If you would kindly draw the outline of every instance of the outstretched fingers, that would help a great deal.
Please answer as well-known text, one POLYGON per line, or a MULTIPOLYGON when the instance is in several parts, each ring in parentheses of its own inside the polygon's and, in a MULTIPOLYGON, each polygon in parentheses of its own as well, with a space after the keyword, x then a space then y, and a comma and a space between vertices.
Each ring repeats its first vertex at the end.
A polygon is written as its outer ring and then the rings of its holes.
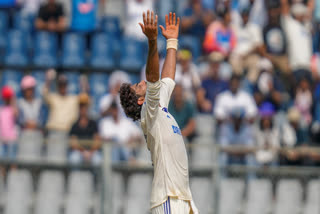
POLYGON ((175 25, 176 25, 176 13, 173 13, 173 19, 172 24, 175 25))
POLYGON ((179 28, 180 22, 180 18, 178 16, 176 26, 178 26, 179 28))
POLYGON ((172 12, 170 12, 169 15, 169 25, 172 25, 172 12))
POLYGON ((144 11, 143 14, 143 20, 145 26, 147 23, 146 15, 144 11))
POLYGON ((150 22, 150 11, 148 9, 147 14, 147 26, 150 22))
POLYGON ((154 26, 157 27, 158 25, 158 15, 155 16, 155 21, 154 26))

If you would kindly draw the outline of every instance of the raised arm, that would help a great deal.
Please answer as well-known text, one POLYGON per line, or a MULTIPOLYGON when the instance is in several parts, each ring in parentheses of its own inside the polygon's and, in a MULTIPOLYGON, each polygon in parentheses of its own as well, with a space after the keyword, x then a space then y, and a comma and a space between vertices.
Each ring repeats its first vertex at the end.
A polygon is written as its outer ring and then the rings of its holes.
POLYGON ((177 47, 179 31, 180 20, 179 16, 176 20, 176 15, 174 12, 173 15, 170 11, 169 16, 169 18, 166 14, 165 21, 166 28, 164 28, 161 24, 160 27, 162 31, 162 35, 167 39, 167 52, 162 72, 161 77, 164 78, 170 78, 173 80, 175 79, 176 65, 176 61, 177 47))
POLYGON ((157 82, 159 79, 159 56, 157 47, 158 25, 158 16, 156 15, 154 19, 154 12, 152 11, 150 17, 150 12, 148 9, 147 13, 147 17, 145 13, 143 13, 143 20, 144 24, 140 23, 138 24, 140 25, 143 32, 146 36, 148 39, 148 55, 146 69, 146 78, 148 82, 157 82))
POLYGON ((281 0, 281 11, 282 15, 283 15, 285 16, 290 14, 290 6, 288 0, 281 0))

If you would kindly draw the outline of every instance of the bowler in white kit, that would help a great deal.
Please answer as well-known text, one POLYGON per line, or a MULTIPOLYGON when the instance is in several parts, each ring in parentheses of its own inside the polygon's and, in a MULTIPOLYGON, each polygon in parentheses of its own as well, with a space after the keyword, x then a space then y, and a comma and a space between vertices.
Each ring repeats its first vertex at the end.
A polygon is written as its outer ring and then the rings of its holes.
POLYGON ((146 138, 148 149, 150 150, 154 169, 154 176, 152 184, 151 203, 151 214, 184 214, 199 213, 193 202, 189 184, 189 175, 187 154, 181 131, 177 123, 173 117, 168 111, 168 106, 172 92, 175 86, 176 56, 178 45, 178 40, 180 19, 176 17, 175 13, 166 14, 165 27, 161 26, 162 34, 167 40, 167 53, 160 79, 159 68, 159 58, 157 46, 158 28, 158 17, 148 10, 147 14, 143 13, 143 24, 139 23, 143 32, 148 39, 149 48, 146 69, 146 76, 147 82, 143 81, 139 83, 131 85, 126 83, 121 86, 120 93, 121 104, 127 116, 131 118, 135 121, 140 121, 142 129, 146 138))

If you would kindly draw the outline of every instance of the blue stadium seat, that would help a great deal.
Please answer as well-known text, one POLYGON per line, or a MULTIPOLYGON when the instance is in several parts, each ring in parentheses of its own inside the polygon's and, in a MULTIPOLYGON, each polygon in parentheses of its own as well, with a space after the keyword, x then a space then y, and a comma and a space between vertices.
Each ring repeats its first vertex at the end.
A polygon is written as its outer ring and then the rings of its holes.
POLYGON ((73 33, 69 33, 64 35, 63 39, 62 56, 61 63, 62 61, 62 66, 67 68, 74 67, 80 67, 85 65, 85 54, 86 48, 85 39, 83 35, 81 34, 73 33))
POLYGON ((23 76, 23 73, 21 71, 13 70, 6 70, 2 72, 1 79, 1 87, 5 86, 6 85, 10 86, 16 93, 16 94, 20 93, 20 83, 23 76))
POLYGON ((28 63, 28 42, 29 35, 21 31, 17 30, 11 30, 8 34, 7 39, 6 52, 4 60, 4 63, 9 66, 26 66, 28 63))
POLYGON ((37 83, 35 90, 36 97, 37 95, 38 97, 42 95, 42 93, 43 87, 45 83, 46 75, 45 71, 34 71, 30 74, 36 79, 37 83))
POLYGON ((13 23, 13 27, 16 29, 25 31, 26 32, 31 32, 33 29, 34 24, 34 20, 35 20, 33 16, 27 15, 20 13, 16 14, 15 14, 13 23))
POLYGON ((179 39, 179 47, 182 48, 187 48, 191 49, 193 57, 193 60, 196 61, 201 55, 201 43, 199 38, 192 36, 181 36, 179 39))
POLYGON ((6 32, 8 28, 9 22, 9 18, 7 13, 2 11, 0 11, 0 32, 6 32))
POLYGON ((91 40, 91 44, 92 52, 90 61, 90 65, 95 68, 106 69, 111 70, 115 68, 115 64, 113 41, 111 36, 109 36, 105 33, 101 33, 94 35, 91 40))
POLYGON ((164 57, 166 54, 166 39, 162 36, 158 36, 157 45, 158 43, 158 51, 161 57, 164 57))
POLYGON ((104 73, 93 73, 89 76, 90 94, 93 96, 101 96, 105 94, 108 90, 108 81, 109 77, 108 74, 104 73))
POLYGON ((145 62, 143 44, 140 42, 132 39, 126 38, 122 40, 120 63, 120 66, 122 70, 129 71, 134 71, 138 72, 141 69, 145 62))
POLYGON ((120 22, 119 18, 114 16, 106 16, 102 18, 101 23, 101 30, 106 33, 111 34, 118 37, 121 35, 120 22))
POLYGON ((73 94, 78 94, 80 91, 80 74, 79 72, 71 71, 70 72, 66 72, 63 74, 67 77, 68 81, 68 93, 73 94))
POLYGON ((46 67, 48 68, 57 66, 57 52, 58 44, 57 37, 55 34, 46 32, 37 32, 36 37, 35 35, 34 46, 35 46, 34 51, 34 56, 33 61, 34 65, 41 67, 46 67))
POLYGON ((140 76, 140 74, 131 73, 129 74, 130 78, 130 79, 133 84, 138 83, 141 81, 140 76))

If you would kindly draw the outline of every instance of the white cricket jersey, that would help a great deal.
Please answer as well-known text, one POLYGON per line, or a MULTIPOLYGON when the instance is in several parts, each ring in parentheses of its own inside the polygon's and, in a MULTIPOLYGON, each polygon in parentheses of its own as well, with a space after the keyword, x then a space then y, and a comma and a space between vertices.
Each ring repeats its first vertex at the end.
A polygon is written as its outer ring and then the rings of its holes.
POLYGON ((167 110, 170 98, 173 90, 175 86, 175 82, 169 78, 165 78, 154 83, 147 82, 147 87, 146 102, 142 105, 141 120, 141 126, 147 138, 147 146, 151 153, 152 160, 154 167, 154 176, 152 185, 151 202, 151 209, 162 204, 167 200, 168 196, 177 198, 181 200, 191 201, 192 197, 189 185, 188 159, 186 150, 179 126, 171 114, 167 110))

